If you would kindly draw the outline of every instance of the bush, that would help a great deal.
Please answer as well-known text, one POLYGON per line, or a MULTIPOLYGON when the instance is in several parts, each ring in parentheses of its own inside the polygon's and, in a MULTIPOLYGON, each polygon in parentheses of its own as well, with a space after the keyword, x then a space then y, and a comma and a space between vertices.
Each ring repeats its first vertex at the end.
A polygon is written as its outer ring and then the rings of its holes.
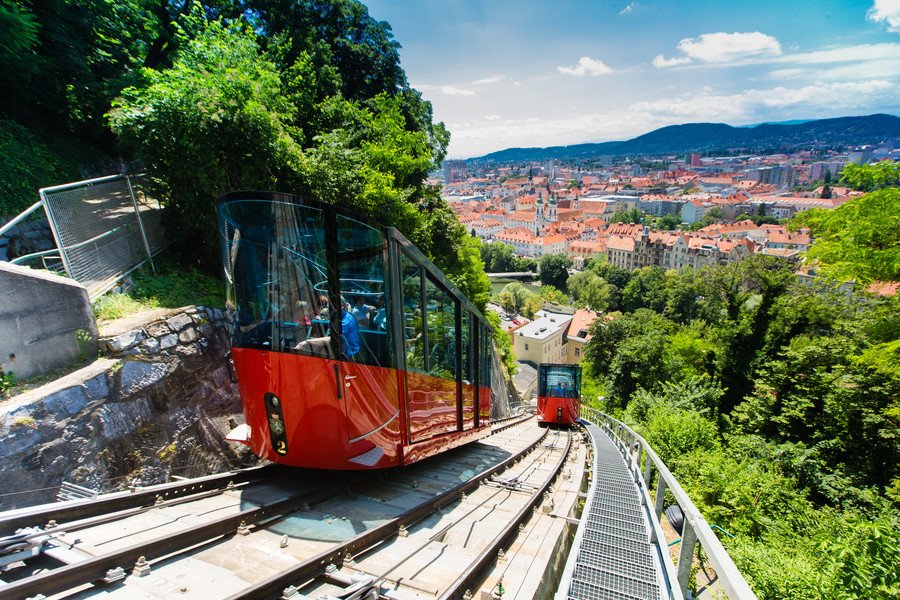
POLYGON ((718 447, 717 431, 714 424, 695 412, 677 409, 664 405, 654 407, 649 411, 646 425, 642 429, 644 436, 664 462, 670 462, 699 450, 711 450, 718 447))

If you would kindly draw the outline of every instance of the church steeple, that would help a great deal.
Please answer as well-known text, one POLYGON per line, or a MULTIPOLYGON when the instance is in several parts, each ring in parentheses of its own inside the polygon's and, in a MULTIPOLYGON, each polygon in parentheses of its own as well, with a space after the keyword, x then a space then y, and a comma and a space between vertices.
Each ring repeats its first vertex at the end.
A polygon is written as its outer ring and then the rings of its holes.
POLYGON ((557 201, 556 194, 553 194, 550 199, 550 202, 548 208, 548 213, 547 220, 551 222, 555 222, 558 220, 557 213, 557 201))
POLYGON ((535 219, 536 235, 539 235, 539 231, 543 229, 544 223, 544 205, 541 192, 539 192, 538 197, 536 202, 535 219))

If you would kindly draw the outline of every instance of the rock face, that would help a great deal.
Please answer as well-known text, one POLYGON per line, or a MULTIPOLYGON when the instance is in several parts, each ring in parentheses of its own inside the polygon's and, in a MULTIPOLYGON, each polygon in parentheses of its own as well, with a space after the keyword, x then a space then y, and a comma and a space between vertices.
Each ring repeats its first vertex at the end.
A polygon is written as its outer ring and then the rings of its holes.
POLYGON ((518 404, 518 397, 514 387, 504 379, 501 361, 495 348, 492 354, 491 379, 491 420, 506 418, 511 415, 511 404, 518 404))
POLYGON ((42 387, 28 391, 0 405, 0 489, 15 493, 0 496, 0 510, 52 501, 62 480, 107 492, 124 488, 136 480, 145 485, 169 481, 172 475, 191 477, 253 464, 257 461, 245 448, 223 441, 233 422, 244 421, 236 385, 231 383, 226 361, 228 342, 224 311, 199 307, 189 307, 142 325, 131 323, 129 330, 100 338, 107 355, 78 371, 42 387))

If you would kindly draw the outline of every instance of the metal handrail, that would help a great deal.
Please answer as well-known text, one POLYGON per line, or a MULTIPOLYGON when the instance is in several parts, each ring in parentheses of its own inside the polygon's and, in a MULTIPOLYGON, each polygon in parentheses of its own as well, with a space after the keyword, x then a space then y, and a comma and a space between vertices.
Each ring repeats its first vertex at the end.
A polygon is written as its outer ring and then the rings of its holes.
POLYGON ((0 236, 4 235, 9 230, 22 221, 33 212, 42 207, 44 203, 43 199, 41 199, 7 223, 0 227, 0 236))
POLYGON ((591 407, 582 406, 582 418, 604 427, 634 460, 628 462, 643 479, 645 486, 649 488, 654 466, 659 473, 654 511, 658 520, 662 515, 666 490, 670 491, 681 509, 685 518, 681 541, 681 546, 677 568, 677 580, 684 594, 688 597, 688 584, 695 545, 699 542, 704 549, 726 593, 731 600, 756 600, 755 595, 708 523, 664 463, 643 437, 619 420, 591 407), (639 473, 642 453, 648 459, 644 461, 643 473, 639 473), (636 450, 637 456, 632 456, 636 450))

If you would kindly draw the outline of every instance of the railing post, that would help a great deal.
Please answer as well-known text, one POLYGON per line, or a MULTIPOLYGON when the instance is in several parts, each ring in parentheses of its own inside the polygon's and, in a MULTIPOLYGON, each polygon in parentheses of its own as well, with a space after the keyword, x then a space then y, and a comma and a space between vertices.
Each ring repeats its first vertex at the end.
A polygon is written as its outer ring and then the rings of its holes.
POLYGON ((686 514, 685 516, 678 562, 677 567, 677 577, 679 585, 685 597, 689 597, 689 590, 688 588, 694 551, 697 541, 697 537, 693 527, 686 514))
POLYGON ((665 493, 667 489, 667 485, 661 472, 658 477, 658 482, 656 491, 655 506, 655 512, 657 519, 660 519, 663 512, 665 497, 665 493))
POLYGON ((646 453, 646 459, 643 472, 643 478, 645 487, 649 488, 653 472, 653 464, 651 459, 649 453, 646 453))

